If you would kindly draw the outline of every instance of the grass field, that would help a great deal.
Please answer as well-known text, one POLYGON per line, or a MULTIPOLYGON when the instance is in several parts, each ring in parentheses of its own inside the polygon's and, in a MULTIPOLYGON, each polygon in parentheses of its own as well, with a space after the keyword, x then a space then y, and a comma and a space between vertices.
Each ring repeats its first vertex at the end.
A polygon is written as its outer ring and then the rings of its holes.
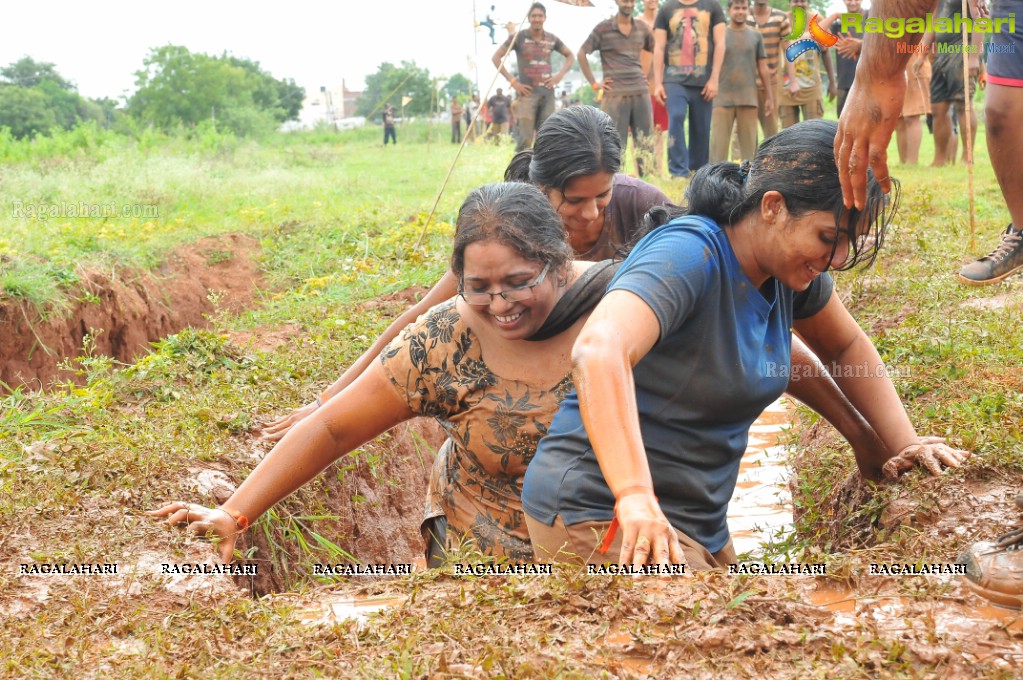
MULTIPOLYGON (((160 585, 73 577, 36 580, 15 576, 20 562, 118 562, 143 549, 190 555, 189 542, 140 514, 169 497, 209 502, 191 486, 191 466, 218 465, 237 483, 253 465, 251 439, 257 421, 304 403, 368 345, 390 314, 354 304, 436 279, 445 268, 454 211, 470 187, 500 178, 512 146, 474 145, 463 151, 421 250, 412 249, 455 154, 444 129, 399 129, 399 146, 383 148, 377 127, 337 134, 293 134, 262 141, 239 140, 207 131, 188 138, 121 138, 90 129, 35 143, 0 140, 0 297, 28 300, 47 313, 59 313, 86 268, 153 267, 174 248, 211 234, 242 232, 259 238, 269 286, 257 307, 238 316, 218 315, 210 331, 184 331, 159 343, 150 355, 123 370, 87 351, 74 363, 83 384, 53 385, 42 394, 18 389, 0 398, 0 603, 6 634, 0 638, 0 674, 15 677, 85 675, 206 677, 342 675, 346 677, 589 677, 639 674, 629 656, 652 660, 654 675, 874 676, 1001 675, 1017 662, 976 646, 969 636, 943 633, 924 614, 956 597, 955 585, 867 579, 860 572, 873 559, 950 561, 965 543, 999 534, 1013 519, 990 501, 982 514, 963 494, 981 487, 1017 488, 1023 476, 1020 430, 1023 290, 1018 279, 983 290, 962 288, 953 277, 961 263, 992 248, 1007 219, 980 134, 976 168, 977 247, 971 252, 965 168, 893 168, 903 183, 903 208, 877 264, 869 271, 837 274, 837 289, 896 372, 895 383, 921 433, 941 435, 976 455, 966 468, 933 481, 913 472, 904 484, 876 489, 859 505, 844 506, 834 496, 854 467, 847 445, 825 435, 805 446, 794 479, 794 498, 801 511, 797 535, 774 553, 828 562, 837 581, 860 597, 887 591, 906 599, 920 622, 893 631, 877 626, 865 613, 855 629, 842 628, 803 601, 799 588, 779 579, 708 575, 656 589, 624 577, 481 578, 472 582, 433 572, 385 584, 335 586, 335 595, 399 595, 410 599, 362 628, 351 622, 307 626, 300 610, 328 597, 320 584, 303 577, 285 582, 290 595, 255 600, 239 592, 169 594, 160 585), (15 205, 157 206, 155 217, 16 218, 15 205), (230 334, 287 326, 301 329, 296 338, 269 351, 232 345, 230 334), (886 524, 881 517, 892 503, 908 504, 922 516, 940 515, 966 529, 952 534, 941 520, 886 524)), ((307 565, 339 556, 317 518, 323 509, 314 483, 259 523, 278 526, 290 559, 307 565)), ((1002 628, 984 638, 1005 645, 1019 634, 1002 628)), ((654 179, 672 198, 680 198, 683 183, 654 179)), ((806 432, 815 418, 799 413, 806 432)), ((374 470, 373 449, 361 453, 374 470)), ((324 476, 343 476, 343 464, 324 476)))

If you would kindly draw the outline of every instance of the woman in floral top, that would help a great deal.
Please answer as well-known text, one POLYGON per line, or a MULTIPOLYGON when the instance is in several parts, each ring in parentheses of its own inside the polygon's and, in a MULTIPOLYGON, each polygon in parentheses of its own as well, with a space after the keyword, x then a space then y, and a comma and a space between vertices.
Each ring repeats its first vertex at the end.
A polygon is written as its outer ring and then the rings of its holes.
POLYGON ((521 506, 521 486, 525 470, 570 384, 570 351, 586 314, 560 334, 542 341, 527 341, 541 326, 569 286, 590 263, 574 263, 559 216, 544 195, 532 185, 510 182, 483 186, 472 192, 459 210, 451 269, 458 278, 458 296, 436 307, 407 328, 355 382, 289 430, 223 506, 214 509, 184 502, 171 503, 153 513, 199 533, 211 532, 221 539, 217 547, 224 561, 231 561, 236 533, 338 459, 402 421, 422 415, 436 417, 449 435, 432 472, 427 517, 445 519, 447 545, 469 538, 485 554, 526 562, 533 558, 521 506))

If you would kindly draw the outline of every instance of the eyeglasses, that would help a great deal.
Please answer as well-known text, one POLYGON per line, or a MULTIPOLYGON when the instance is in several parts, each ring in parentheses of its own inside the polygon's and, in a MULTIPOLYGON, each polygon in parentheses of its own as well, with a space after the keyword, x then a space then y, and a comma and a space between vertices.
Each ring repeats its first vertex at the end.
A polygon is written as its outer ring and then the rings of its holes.
POLYGON ((483 306, 491 304, 494 296, 499 296, 509 302, 515 302, 524 301, 533 297, 533 289, 543 282, 549 270, 550 263, 547 263, 534 282, 523 286, 517 287, 494 293, 486 292, 465 292, 464 287, 464 282, 460 280, 459 284, 458 293, 468 305, 483 306))

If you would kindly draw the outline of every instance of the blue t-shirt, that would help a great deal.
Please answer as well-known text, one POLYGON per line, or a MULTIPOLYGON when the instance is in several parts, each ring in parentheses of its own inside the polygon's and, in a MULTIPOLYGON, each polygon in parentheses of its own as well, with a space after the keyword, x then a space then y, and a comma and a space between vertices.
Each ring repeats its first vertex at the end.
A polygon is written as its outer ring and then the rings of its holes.
MULTIPOLYGON (((812 316, 823 308, 832 293, 832 280, 826 273, 816 279, 807 291, 798 294, 770 278, 758 291, 743 273, 724 230, 707 218, 688 215, 654 230, 637 244, 607 288, 636 293, 654 312, 660 323, 661 339, 633 369, 641 431, 659 504, 672 525, 713 552, 723 549, 729 538, 726 515, 752 422, 787 388, 792 319, 812 316)), ((576 391, 566 397, 524 475, 523 507, 531 517, 551 525, 559 513, 566 525, 589 521, 611 521, 615 500, 605 481, 582 423, 576 391)))

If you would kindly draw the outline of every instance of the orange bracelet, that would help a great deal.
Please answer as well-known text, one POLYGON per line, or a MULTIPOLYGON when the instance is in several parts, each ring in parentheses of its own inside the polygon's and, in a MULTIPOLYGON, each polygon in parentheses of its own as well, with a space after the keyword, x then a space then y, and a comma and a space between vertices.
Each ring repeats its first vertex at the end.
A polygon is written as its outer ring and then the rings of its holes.
POLYGON ((225 505, 221 505, 219 508, 233 518, 239 531, 245 531, 250 525, 249 519, 238 511, 225 505))

